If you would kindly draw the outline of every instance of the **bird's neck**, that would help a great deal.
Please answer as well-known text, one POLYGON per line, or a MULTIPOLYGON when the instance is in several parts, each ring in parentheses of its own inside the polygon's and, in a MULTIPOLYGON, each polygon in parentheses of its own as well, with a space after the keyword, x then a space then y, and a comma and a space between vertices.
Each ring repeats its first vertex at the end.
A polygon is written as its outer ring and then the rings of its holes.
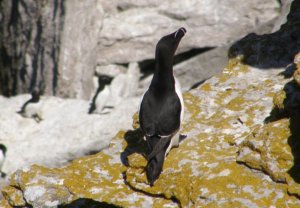
POLYGON ((173 74, 173 65, 171 64, 161 63, 157 62, 155 66, 155 70, 151 84, 151 88, 159 90, 170 90, 175 89, 175 80, 173 74))

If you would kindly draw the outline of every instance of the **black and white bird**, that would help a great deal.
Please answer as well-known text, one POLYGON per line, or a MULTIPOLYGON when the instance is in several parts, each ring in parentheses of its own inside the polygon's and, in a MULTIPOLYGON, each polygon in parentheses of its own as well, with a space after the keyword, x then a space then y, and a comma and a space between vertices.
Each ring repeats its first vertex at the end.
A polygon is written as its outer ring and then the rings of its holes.
POLYGON ((109 86, 111 83, 113 79, 111 76, 105 75, 100 75, 99 77, 95 77, 94 80, 96 86, 98 86, 97 90, 95 94, 92 99, 88 113, 90 114, 95 113, 102 113, 105 106, 110 95, 110 90, 109 86))
POLYGON ((7 149, 5 145, 4 144, 0 144, 0 175, 3 179, 6 175, 2 170, 2 167, 4 163, 6 155, 7 149))
POLYGON ((41 107, 43 103, 39 100, 41 100, 41 91, 36 89, 34 89, 31 93, 31 98, 22 105, 21 110, 16 113, 18 113, 24 117, 27 118, 33 118, 36 122, 40 122, 42 119, 41 111, 41 107))
POLYGON ((173 33, 165 36, 160 39, 156 46, 155 59, 155 71, 149 88, 143 96, 140 107, 139 116, 140 125, 150 149, 150 153, 147 158, 148 161, 146 171, 147 179, 152 187, 162 171, 164 161, 167 154, 173 146, 178 146, 179 140, 179 131, 183 117, 184 106, 179 84, 173 74, 173 63, 174 55, 180 41, 186 32, 186 29, 182 27, 173 33))

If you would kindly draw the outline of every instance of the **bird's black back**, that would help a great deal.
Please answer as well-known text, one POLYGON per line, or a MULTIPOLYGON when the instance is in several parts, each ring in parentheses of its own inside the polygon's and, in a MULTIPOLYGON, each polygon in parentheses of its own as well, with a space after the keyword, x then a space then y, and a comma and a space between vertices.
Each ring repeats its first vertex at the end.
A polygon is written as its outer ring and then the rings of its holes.
POLYGON ((172 134, 178 130, 180 126, 180 120, 181 106, 179 98, 174 90, 163 92, 157 92, 150 88, 145 94, 142 101, 139 116, 141 128, 147 136, 167 136, 172 134))

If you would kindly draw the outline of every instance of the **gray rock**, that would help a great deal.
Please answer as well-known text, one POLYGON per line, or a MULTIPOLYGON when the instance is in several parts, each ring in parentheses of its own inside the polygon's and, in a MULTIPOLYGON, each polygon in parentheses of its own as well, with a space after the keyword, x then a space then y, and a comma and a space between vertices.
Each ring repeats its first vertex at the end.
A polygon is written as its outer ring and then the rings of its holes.
POLYGON ((279 30, 281 25, 285 23, 286 23, 287 19, 287 16, 290 10, 291 4, 293 0, 280 0, 281 4, 281 15, 279 15, 276 19, 276 21, 273 28, 272 32, 278 31, 279 30))
POLYGON ((235 0, 225 1, 209 1, 205 0, 197 1, 153 1, 150 6, 145 3, 149 1, 141 1, 137 4, 130 0, 128 1, 112 1, 109 11, 103 10, 107 13, 103 21, 103 26, 99 36, 98 59, 98 64, 121 63, 126 63, 148 59, 153 57, 154 50, 156 42, 164 35, 176 30, 181 26, 185 26, 188 32, 179 49, 179 52, 187 51, 194 48, 211 47, 219 46, 237 39, 251 31, 256 27, 269 21, 274 18, 279 14, 278 10, 279 6, 278 2, 274 0, 254 1, 249 1, 241 3, 235 0))
POLYGON ((122 100, 132 97, 136 97, 138 95, 137 91, 138 91, 140 72, 140 70, 137 63, 130 63, 126 73, 121 73, 116 76, 112 81, 111 85, 109 86, 110 88, 111 95, 108 101, 107 102, 107 106, 112 107, 119 105, 122 100))
POLYGON ((115 108, 113 112, 105 115, 87 114, 89 104, 88 101, 75 99, 64 99, 53 97, 42 97, 43 104, 40 110, 43 120, 38 123, 30 118, 25 118, 16 113, 22 104, 31 97, 27 94, 9 98, 0 97, 1 108, 0 111, 0 135, 1 143, 7 147, 7 151, 4 163, 2 169, 3 173, 10 173, 22 167, 28 166, 32 164, 40 164, 53 167, 62 165, 71 160, 78 157, 95 151, 99 151, 107 146, 116 133, 121 129, 126 129, 131 127, 131 115, 137 111, 138 98, 134 98, 122 100, 122 104, 115 108))
POLYGON ((137 63, 135 61, 134 63, 130 63, 128 67, 128 70, 126 74, 127 75, 126 82, 127 83, 126 86, 125 91, 123 95, 124 98, 133 97, 137 96, 137 92, 139 85, 140 73, 140 69, 137 63))
POLYGON ((125 73, 127 70, 127 68, 125 66, 113 64, 110 64, 106 65, 100 65, 96 67, 95 72, 96 76, 105 75, 111 76, 114 77, 121 73, 125 73))
POLYGON ((102 24, 103 14, 103 10, 100 2, 96 0, 90 1, 79 1, 73 2, 70 1, 66 2, 66 13, 61 40, 61 47, 59 59, 59 67, 58 86, 57 95, 63 97, 80 98, 89 99, 92 93, 93 86, 92 83, 92 79, 96 64, 96 52, 97 40, 102 24))
POLYGON ((65 6, 65 2, 60 0, 56 1, 46 1, 33 0, 29 1, 1 1, 0 6, 0 12, 2 17, 0 21, 1 35, 0 42, 1 48, 0 67, 2 72, 1 75, 0 88, 1 94, 9 96, 24 92, 29 92, 35 87, 42 89, 51 94, 55 91, 57 84, 55 79, 58 74, 58 70, 57 65, 59 61, 59 52, 61 48, 60 44, 61 40, 61 30, 64 24, 65 6))
MULTIPOLYGON (((225 46, 216 48, 187 60, 178 64, 173 67, 174 71, 174 75, 178 80, 180 82, 182 91, 186 91, 196 86, 216 74, 221 72, 227 63, 228 61, 227 55, 229 46, 225 46)), ((150 84, 152 77, 152 75, 141 81, 141 89, 138 91, 140 96, 150 84)))
POLYGON ((185 91, 198 84, 202 82, 216 74, 222 72, 222 71, 228 62, 227 54, 229 46, 225 46, 210 50, 210 51, 194 57, 188 60, 178 64, 174 66, 174 73, 180 82, 183 90, 185 91))
POLYGON ((91 81, 96 63, 96 56, 95 51, 97 44, 97 39, 101 27, 103 12, 100 2, 96 0, 86 1, 76 1, 68 2, 60 0, 56 1, 48 1, 33 0, 29 1, 1 1, 0 5, 1 23, 1 49, 0 66, 2 70, 0 82, 0 93, 8 96, 15 95, 19 93, 30 92, 36 87, 48 95, 57 95, 63 97, 78 97, 88 99, 92 89, 91 81))
POLYGON ((159 38, 181 26, 186 27, 188 31, 187 36, 182 42, 179 52, 183 52, 195 48, 220 46, 241 37, 259 25, 269 21, 279 14, 278 9, 280 4, 275 0, 257 0, 240 3, 238 0, 216 1, 201 0, 197 1, 152 1, 114 0, 110 1, 102 0, 80 1, 76 0, 71 2, 61 0, 51 1, 30 0, 32 1, 1 1, 0 12, 1 45, 0 67, 2 70, 0 80, 0 93, 9 96, 31 91, 36 87, 44 91, 46 95, 56 95, 63 97, 89 99, 93 90, 92 79, 96 66, 104 66, 112 64, 138 62, 153 57, 155 45, 159 38))

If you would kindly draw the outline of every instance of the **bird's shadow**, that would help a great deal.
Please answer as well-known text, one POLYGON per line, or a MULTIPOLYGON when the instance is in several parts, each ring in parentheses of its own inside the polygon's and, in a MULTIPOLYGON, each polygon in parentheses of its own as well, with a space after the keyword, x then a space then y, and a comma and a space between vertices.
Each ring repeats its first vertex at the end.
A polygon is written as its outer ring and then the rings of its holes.
POLYGON ((300 168, 300 130, 299 126, 300 120, 300 87, 296 84, 294 80, 292 80, 285 85, 283 90, 285 91, 286 97, 283 102, 284 108, 282 109, 275 108, 270 112, 270 116, 265 119, 265 123, 269 123, 272 122, 277 121, 283 118, 288 118, 290 123, 289 126, 291 135, 288 138, 288 143, 291 149, 291 152, 293 156, 294 163, 292 167, 288 170, 288 174, 293 178, 296 183, 300 183, 300 174, 299 176, 300 168))
POLYGON ((93 199, 84 198, 80 198, 68 204, 58 206, 58 208, 92 208, 120 208, 120 206, 119 206, 105 202, 101 202, 93 200, 93 199))
POLYGON ((132 130, 127 131, 124 136, 124 138, 127 143, 127 145, 123 152, 120 155, 121 162, 126 166, 129 166, 128 157, 133 154, 135 153, 140 154, 146 159, 148 154, 150 153, 150 149, 148 148, 148 144, 144 139, 144 135, 139 127, 138 129, 132 130))
MULTIPOLYGON (((129 166, 128 157, 129 156, 135 153, 142 155, 146 160, 148 159, 148 155, 151 153, 152 149, 149 145, 147 141, 144 139, 144 135, 141 129, 139 128, 138 128, 134 130, 130 130, 125 133, 124 138, 127 143, 127 145, 123 152, 120 154, 120 158, 124 166, 129 166)), ((187 138, 187 135, 179 134, 175 136, 179 136, 179 143, 180 143, 185 139, 187 138)))

